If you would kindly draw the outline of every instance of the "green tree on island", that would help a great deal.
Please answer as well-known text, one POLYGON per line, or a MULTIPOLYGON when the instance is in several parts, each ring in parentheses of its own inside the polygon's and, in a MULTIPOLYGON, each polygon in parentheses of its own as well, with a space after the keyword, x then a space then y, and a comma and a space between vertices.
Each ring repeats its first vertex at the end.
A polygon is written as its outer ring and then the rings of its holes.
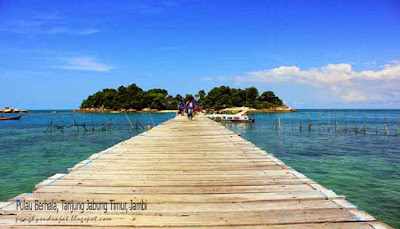
MULTIPOLYGON (((149 108, 161 110, 170 109, 176 109, 180 101, 187 99, 191 94, 186 94, 184 99, 179 93, 174 97, 168 94, 168 91, 164 89, 152 89, 145 91, 135 84, 132 84, 127 87, 121 85, 117 90, 113 89, 104 89, 90 96, 82 102, 81 107, 84 108, 104 108, 113 110, 128 109, 133 109, 140 110, 144 108, 149 108)), ((253 87, 242 89, 231 88, 227 86, 221 86, 219 87, 215 87, 207 93, 203 90, 201 90, 194 96, 198 101, 201 107, 208 108, 213 108, 217 109, 230 107, 245 106, 258 109, 269 108, 283 105, 283 101, 271 91, 265 91, 260 96, 257 89, 253 87)))

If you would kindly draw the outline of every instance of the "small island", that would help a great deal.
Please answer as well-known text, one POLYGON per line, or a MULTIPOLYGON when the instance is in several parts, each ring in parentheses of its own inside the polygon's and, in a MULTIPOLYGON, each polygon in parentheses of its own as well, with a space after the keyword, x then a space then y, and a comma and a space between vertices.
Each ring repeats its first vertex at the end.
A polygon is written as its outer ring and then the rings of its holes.
MULTIPOLYGON (((170 95, 166 89, 151 89, 146 91, 134 84, 132 84, 127 87, 121 86, 117 89, 104 89, 90 96, 82 102, 79 110, 75 112, 94 113, 102 112, 105 113, 144 112, 176 112, 178 105, 180 101, 185 101, 192 94, 187 94, 183 96, 179 94, 175 96, 170 95)), ((211 109, 216 110, 234 107, 244 107, 248 108, 250 112, 296 112, 294 110, 285 105, 282 100, 271 91, 266 91, 260 94, 255 87, 251 87, 244 89, 238 89, 227 86, 222 86, 211 89, 207 94, 204 90, 201 90, 194 96, 199 103, 200 107, 204 109, 211 109)))

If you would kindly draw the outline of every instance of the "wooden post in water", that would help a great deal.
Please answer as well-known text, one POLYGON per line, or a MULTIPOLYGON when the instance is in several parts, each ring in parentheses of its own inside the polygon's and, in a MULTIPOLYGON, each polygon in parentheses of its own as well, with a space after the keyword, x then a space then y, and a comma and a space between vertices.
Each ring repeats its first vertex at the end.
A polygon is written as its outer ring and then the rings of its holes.
POLYGON ((151 112, 149 112, 150 118, 152 123, 152 127, 155 127, 154 121, 152 117, 151 112))
POLYGON ((390 135, 390 132, 385 122, 384 127, 385 131, 385 135, 390 135))
POLYGON ((119 112, 119 130, 121 130, 121 114, 119 112))
POLYGON ((359 128, 357 129, 356 133, 361 133, 362 131, 365 135, 366 131, 366 127, 365 118, 365 113, 364 111, 363 117, 363 121, 359 128))
POLYGON ((318 117, 319 116, 317 125, 319 130, 323 129, 322 120, 321 115, 321 111, 319 111, 318 113, 318 117))
POLYGON ((336 111, 334 111, 334 123, 335 133, 337 133, 338 129, 337 117, 336 116, 336 111))
POLYGON ((366 125, 366 114, 364 111, 363 116, 363 131, 365 135, 366 133, 367 128, 366 125))
POLYGON ((53 118, 52 118, 49 123, 47 128, 45 132, 47 132, 49 129, 50 134, 52 132, 53 124, 53 118))
POLYGON ((399 116, 399 111, 397 114, 396 129, 396 137, 399 133, 399 125, 400 125, 399 121, 400 117, 399 116))
POLYGON ((386 123, 387 123, 386 120, 387 122, 386 115, 386 110, 384 113, 384 129, 385 135, 390 135, 390 133, 388 129, 386 123))
POLYGON ((299 127, 300 132, 302 132, 302 120, 300 118, 299 127))
POLYGON ((125 112, 125 115, 132 129, 134 129, 132 124, 127 114, 125 112))
POLYGON ((83 128, 85 133, 87 131, 86 126, 85 119, 85 115, 83 115, 83 128))
POLYGON ((138 127, 138 118, 136 112, 135 114, 135 128, 137 131, 138 127))
POLYGON ((378 124, 377 113, 375 110, 375 121, 376 135, 378 135, 378 124))
POLYGON ((61 117, 61 124, 62 122, 61 127, 61 131, 63 134, 64 130, 64 119, 62 114, 61 117))
POLYGON ((92 132, 94 132, 94 122, 93 113, 92 116, 92 132))
POLYGON ((357 130, 357 112, 355 112, 355 114, 354 118, 355 116, 354 121, 354 131, 356 134, 357 130))
POLYGON ((278 117, 276 125, 276 130, 279 131, 281 127, 280 121, 280 117, 278 117))
POLYGON ((308 131, 311 131, 311 127, 312 125, 310 119, 308 119, 308 131))
POLYGON ((73 115, 73 130, 75 131, 79 131, 78 127, 77 127, 75 118, 73 115))
POLYGON ((330 132, 330 110, 328 113, 328 132, 330 132))

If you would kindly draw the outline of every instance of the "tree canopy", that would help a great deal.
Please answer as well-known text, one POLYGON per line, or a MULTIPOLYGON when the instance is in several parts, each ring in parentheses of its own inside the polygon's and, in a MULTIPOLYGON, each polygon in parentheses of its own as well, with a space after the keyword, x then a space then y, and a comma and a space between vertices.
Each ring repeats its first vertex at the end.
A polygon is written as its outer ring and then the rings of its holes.
MULTIPOLYGON (((113 89, 104 89, 90 96, 82 102, 81 107, 84 108, 99 108, 103 107, 109 109, 115 110, 124 109, 136 109, 138 110, 149 107, 149 108, 162 110, 167 109, 176 109, 180 101, 185 100, 193 95, 187 93, 184 97, 179 94, 175 96, 169 95, 167 90, 155 88, 145 91, 135 84, 132 84, 127 87, 121 85, 117 90, 113 89)), ((245 106, 259 109, 264 108, 269 108, 283 105, 283 101, 271 91, 265 91, 260 96, 258 90, 254 87, 243 89, 237 89, 226 86, 222 86, 218 87, 215 87, 207 93, 203 90, 201 90, 194 96, 199 103, 200 107, 217 109, 230 107, 245 106)))
POLYGON ((254 87, 242 89, 231 88, 227 86, 222 86, 218 87, 215 87, 206 94, 205 94, 203 89, 195 96, 198 100, 201 107, 212 108, 222 108, 243 106, 260 109, 265 108, 269 108, 283 105, 283 101, 279 97, 275 96, 274 92, 270 91, 263 92, 260 97, 258 90, 254 87))

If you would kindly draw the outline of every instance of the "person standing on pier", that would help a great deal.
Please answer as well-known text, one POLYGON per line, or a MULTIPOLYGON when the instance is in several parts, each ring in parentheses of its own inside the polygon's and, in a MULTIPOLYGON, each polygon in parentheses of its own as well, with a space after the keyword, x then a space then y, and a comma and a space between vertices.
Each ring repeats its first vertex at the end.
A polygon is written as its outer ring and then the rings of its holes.
POLYGON ((188 118, 188 119, 192 120, 193 119, 194 111, 195 104, 194 103, 194 99, 191 95, 188 99, 188 101, 186 103, 186 107, 188 118))
POLYGON ((197 115, 197 111, 198 113, 200 111, 199 104, 195 99, 194 102, 194 106, 195 104, 194 109, 194 115, 197 115))
POLYGON ((180 102, 179 106, 178 104, 179 112, 178 114, 180 115, 184 115, 184 113, 185 105, 183 101, 180 101, 180 102))

